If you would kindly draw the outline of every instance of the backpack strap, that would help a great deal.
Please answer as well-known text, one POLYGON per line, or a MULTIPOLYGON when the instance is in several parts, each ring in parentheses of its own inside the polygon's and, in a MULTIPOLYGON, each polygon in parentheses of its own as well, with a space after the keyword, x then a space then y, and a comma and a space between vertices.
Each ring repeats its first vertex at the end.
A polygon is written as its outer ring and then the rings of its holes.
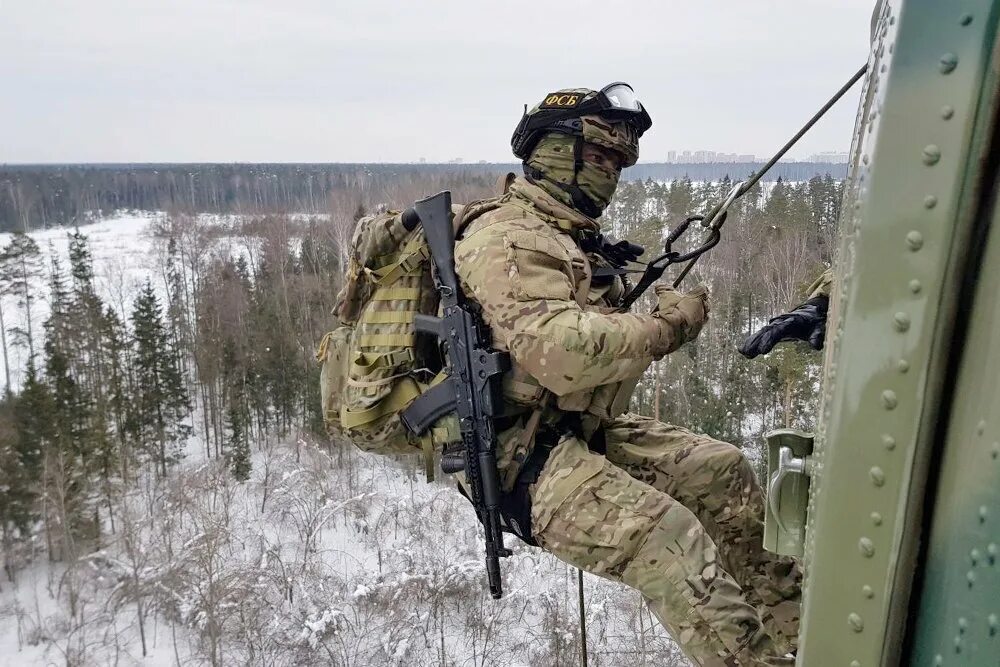
POLYGON ((376 286, 388 285, 394 282, 399 278, 406 275, 417 275, 422 272, 422 267, 429 257, 429 249, 419 235, 415 235, 400 252, 397 260, 387 264, 377 269, 366 268, 365 271, 376 286))

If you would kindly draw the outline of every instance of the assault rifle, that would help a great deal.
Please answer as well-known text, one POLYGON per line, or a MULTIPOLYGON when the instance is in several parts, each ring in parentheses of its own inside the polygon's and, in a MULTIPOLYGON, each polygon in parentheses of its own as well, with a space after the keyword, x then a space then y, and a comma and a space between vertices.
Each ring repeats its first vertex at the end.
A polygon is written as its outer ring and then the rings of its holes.
POLYGON ((491 595, 498 600, 502 594, 499 558, 509 556, 512 552, 505 548, 501 531, 500 506, 500 487, 495 455, 496 435, 493 420, 503 409, 501 386, 502 374, 511 367, 508 354, 491 349, 489 330, 460 289, 454 267, 455 234, 451 214, 451 196, 449 190, 419 201, 403 215, 403 223, 410 228, 422 224, 433 262, 435 283, 441 299, 442 317, 415 315, 415 331, 435 336, 447 361, 448 377, 418 397, 400 416, 411 433, 422 435, 439 418, 453 411, 457 415, 462 441, 462 453, 444 455, 441 469, 446 474, 464 471, 472 503, 485 531, 487 570, 491 595))

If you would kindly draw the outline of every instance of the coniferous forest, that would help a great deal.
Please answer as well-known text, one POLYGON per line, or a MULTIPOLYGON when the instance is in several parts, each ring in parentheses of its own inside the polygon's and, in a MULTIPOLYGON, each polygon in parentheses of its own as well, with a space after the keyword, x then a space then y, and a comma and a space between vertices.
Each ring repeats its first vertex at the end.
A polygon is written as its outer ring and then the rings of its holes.
MULTIPOLYGON (((447 480, 426 484, 419 460, 375 458, 324 435, 319 407, 316 346, 329 328, 354 222, 368 212, 403 206, 446 187, 459 202, 491 195, 495 175, 484 170, 415 171, 341 175, 335 183, 243 189, 240 175, 227 175, 232 189, 193 193, 183 205, 184 179, 171 184, 174 199, 159 199, 138 179, 69 203, 48 194, 42 209, 9 205, 0 212, 7 227, 20 230, 110 216, 116 207, 156 209, 142 235, 144 275, 123 274, 115 264, 96 260, 88 226, 65 228, 65 253, 22 231, 4 235, 0 253, 0 332, 5 372, 0 410, 0 529, 4 574, 0 582, 0 627, 10 628, 11 650, 54 664, 208 664, 578 665, 581 641, 575 571, 536 550, 518 545, 504 566, 508 595, 494 603, 486 588, 473 512, 447 480)), ((788 345, 750 362, 735 351, 746 334, 805 298, 805 288, 831 263, 843 184, 828 174, 758 185, 731 209, 720 244, 701 260, 684 285, 710 287, 711 318, 698 340, 653 366, 635 392, 632 409, 740 445, 760 464, 761 435, 775 426, 812 427, 820 377, 820 355, 802 344, 788 345)), ((687 664, 633 592, 588 576, 586 617, 589 664, 687 664)), ((651 259, 674 224, 722 199, 734 184, 728 177, 714 181, 624 181, 603 220, 606 232, 644 244, 651 259)), ((647 296, 635 309, 652 308, 647 296)))
MULTIPOLYGON (((324 213, 330 198, 352 193, 368 197, 381 189, 397 187, 401 181, 419 181, 429 175, 455 179, 494 177, 499 172, 520 170, 520 164, 262 164, 0 165, 0 231, 33 230, 58 225, 84 224, 97 213, 126 209, 183 211, 193 213, 247 214, 324 213)), ((748 174, 762 166, 757 163, 641 163, 624 172, 623 179, 667 181, 687 177, 699 181, 715 181, 724 177, 748 174)), ((844 163, 778 163, 765 178, 804 181, 818 173, 843 178, 847 172, 844 163)))

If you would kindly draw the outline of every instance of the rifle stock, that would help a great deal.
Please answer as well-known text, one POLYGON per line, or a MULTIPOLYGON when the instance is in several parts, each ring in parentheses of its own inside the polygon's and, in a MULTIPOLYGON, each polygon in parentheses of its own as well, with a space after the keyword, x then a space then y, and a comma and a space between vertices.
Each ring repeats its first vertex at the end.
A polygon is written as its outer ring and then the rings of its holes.
MULTIPOLYGON (((451 222, 451 195, 449 191, 443 191, 433 196, 416 202, 413 208, 422 224, 436 270, 439 287, 444 287, 456 294, 458 290, 457 278, 454 266, 454 232, 451 222)), ((446 298, 443 291, 442 299, 446 298)))

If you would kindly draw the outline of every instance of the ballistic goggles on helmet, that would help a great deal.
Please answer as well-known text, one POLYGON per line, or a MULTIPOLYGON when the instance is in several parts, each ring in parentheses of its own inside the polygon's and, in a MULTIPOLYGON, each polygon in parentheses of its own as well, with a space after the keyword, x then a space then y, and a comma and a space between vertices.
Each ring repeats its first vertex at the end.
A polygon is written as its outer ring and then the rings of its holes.
POLYGON ((565 131, 575 129, 576 124, 563 122, 589 115, 599 116, 609 121, 626 123, 634 129, 638 138, 651 127, 652 121, 629 84, 622 82, 616 82, 606 86, 599 91, 592 91, 584 89, 566 89, 549 94, 533 109, 525 112, 512 137, 511 143, 514 154, 522 160, 527 159, 539 139, 547 131, 565 131))

